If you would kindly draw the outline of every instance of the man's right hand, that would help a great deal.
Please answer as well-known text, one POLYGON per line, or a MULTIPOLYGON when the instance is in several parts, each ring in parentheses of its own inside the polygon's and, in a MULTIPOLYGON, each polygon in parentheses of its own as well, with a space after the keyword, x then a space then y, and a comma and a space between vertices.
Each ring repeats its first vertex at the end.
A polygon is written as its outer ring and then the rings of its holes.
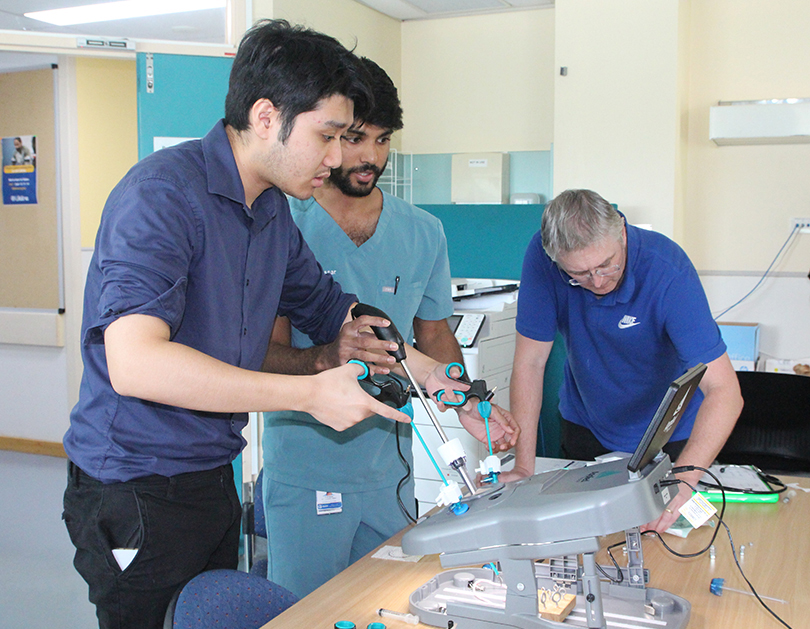
POLYGON ((412 420, 409 416, 386 405, 365 393, 356 380, 363 372, 362 367, 356 364, 346 364, 339 367, 327 370, 310 377, 315 380, 314 393, 306 402, 306 408, 301 409, 311 414, 320 422, 338 431, 343 431, 372 415, 377 414, 392 420, 407 423, 412 420))
POLYGON ((357 359, 367 363, 372 371, 379 374, 386 374, 390 371, 389 366, 393 366, 396 362, 394 357, 385 352, 397 350, 397 344, 376 338, 369 326, 382 327, 387 327, 390 322, 382 318, 367 315, 363 315, 353 320, 346 322, 341 328, 337 338, 330 344, 321 346, 317 366, 325 370, 346 364, 350 359, 357 359))

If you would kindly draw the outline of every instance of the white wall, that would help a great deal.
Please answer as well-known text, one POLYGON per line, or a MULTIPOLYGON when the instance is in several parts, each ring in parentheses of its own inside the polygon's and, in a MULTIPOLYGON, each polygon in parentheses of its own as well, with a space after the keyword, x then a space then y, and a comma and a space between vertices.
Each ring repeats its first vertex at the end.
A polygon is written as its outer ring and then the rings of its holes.
POLYGON ((0 435, 26 439, 60 442, 68 425, 69 400, 68 395, 66 349, 62 348, 0 344, 0 425, 0 435))
MULTIPOLYGON (((806 276, 792 277, 778 276, 766 279, 754 293, 740 305, 721 318, 722 322, 756 322, 760 324, 760 352, 762 357, 789 359, 810 359, 810 335, 808 331, 808 314, 810 310, 810 282, 806 276)), ((712 309, 716 315, 739 300, 757 284, 762 275, 748 274, 740 275, 704 273, 700 275, 712 309)))
MULTIPOLYGON (((810 96, 810 4, 805 0, 714 0, 692 2, 689 30, 690 52, 689 109, 689 146, 684 246, 700 270, 764 271, 786 238, 791 217, 810 217, 810 144, 718 147, 708 137, 709 108, 722 100, 746 100, 810 96)), ((802 235, 777 271, 806 273, 810 267, 810 235, 802 235)))
POLYGON ((554 195, 571 188, 591 188, 621 208, 631 222, 652 224, 655 230, 670 236, 674 233, 676 178, 680 158, 679 77, 679 0, 612 0, 608 3, 589 0, 557 0, 556 5, 556 60, 554 122, 554 195), (567 67, 567 76, 560 76, 559 67, 567 67))
POLYGON ((403 150, 413 153, 456 153, 490 151, 496 152, 549 150, 552 142, 554 85, 553 81, 554 9, 542 9, 480 16, 404 22, 402 26, 402 98, 404 113, 403 150))
MULTIPOLYGON (((810 4, 803 0, 714 0, 692 2, 688 30, 690 68, 688 90, 689 111, 686 195, 682 244, 699 269, 713 309, 722 310, 747 293, 756 283, 788 237, 790 218, 810 216, 810 144, 718 147, 708 139, 708 109, 722 100, 748 100, 810 96, 810 4)), ((798 359, 810 357, 810 235, 799 235, 773 269, 777 276, 766 281, 747 301, 723 317, 723 321, 760 322, 760 352, 771 357, 798 359)))

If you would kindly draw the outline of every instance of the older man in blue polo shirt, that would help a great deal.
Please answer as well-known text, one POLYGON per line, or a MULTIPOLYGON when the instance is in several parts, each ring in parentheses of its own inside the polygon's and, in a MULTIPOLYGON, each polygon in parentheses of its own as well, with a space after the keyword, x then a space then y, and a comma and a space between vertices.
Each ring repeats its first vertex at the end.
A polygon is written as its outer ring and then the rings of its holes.
MULTIPOLYGON (((627 225, 624 217, 597 193, 587 190, 567 190, 557 197, 545 208, 541 229, 531 242, 524 258, 517 321, 518 332, 511 388, 511 410, 522 431, 518 442, 515 471, 505 479, 527 476, 533 472, 538 421, 542 403, 544 370, 557 331, 564 339, 567 352, 560 403, 564 457, 587 460, 611 451, 633 452, 670 382, 701 361, 709 367, 694 398, 666 449, 677 465, 710 466, 733 428, 743 405, 738 383, 694 266, 679 246, 661 234, 627 225)), ((660 532, 667 529, 677 517, 677 510, 692 494, 681 490, 661 517, 649 525, 660 532)), ((678 475, 694 486, 703 473, 695 471, 678 475)))

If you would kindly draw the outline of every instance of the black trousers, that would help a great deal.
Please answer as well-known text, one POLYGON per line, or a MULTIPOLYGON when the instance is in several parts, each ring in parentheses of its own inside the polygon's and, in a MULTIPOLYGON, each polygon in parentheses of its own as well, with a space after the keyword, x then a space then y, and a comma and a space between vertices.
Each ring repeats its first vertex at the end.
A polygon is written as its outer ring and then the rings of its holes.
MULTIPOLYGON (((566 420, 562 418, 561 429, 561 449, 564 458, 575 460, 590 461, 611 451, 603 446, 589 429, 566 420)), ((688 440, 681 440, 668 443, 663 449, 674 463, 688 440)), ((642 436, 639 435, 639 442, 642 436)))
POLYGON ((241 509, 234 484, 232 467, 228 465, 213 470, 183 474, 173 477, 151 476, 121 483, 103 484, 89 476, 69 461, 63 515, 71 540, 76 548, 74 566, 89 585, 89 600, 96 605, 100 629, 161 629, 168 604, 175 592, 190 579, 206 570, 237 567, 241 509), (111 552, 118 548, 139 549, 132 562, 123 571, 111 552))

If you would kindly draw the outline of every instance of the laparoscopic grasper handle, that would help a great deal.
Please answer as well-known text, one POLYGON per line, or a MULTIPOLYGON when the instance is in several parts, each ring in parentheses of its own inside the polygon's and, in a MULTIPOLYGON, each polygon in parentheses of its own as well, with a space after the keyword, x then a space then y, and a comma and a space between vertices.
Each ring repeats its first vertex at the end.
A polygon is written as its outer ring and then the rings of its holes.
MULTIPOLYGON (((406 362, 406 353, 404 340, 393 322, 388 315, 379 309, 366 304, 358 303, 351 311, 353 319, 363 315, 367 315, 387 319, 390 323, 388 327, 370 326, 375 335, 378 339, 396 343, 398 346, 397 350, 386 352, 393 357, 402 367, 407 377, 420 400, 432 423, 444 444, 448 443, 448 439, 442 427, 431 408, 419 384, 414 377, 406 362)), ((457 466, 451 464, 458 472, 471 494, 475 493, 476 489, 472 480, 467 472, 462 459, 457 466)))

